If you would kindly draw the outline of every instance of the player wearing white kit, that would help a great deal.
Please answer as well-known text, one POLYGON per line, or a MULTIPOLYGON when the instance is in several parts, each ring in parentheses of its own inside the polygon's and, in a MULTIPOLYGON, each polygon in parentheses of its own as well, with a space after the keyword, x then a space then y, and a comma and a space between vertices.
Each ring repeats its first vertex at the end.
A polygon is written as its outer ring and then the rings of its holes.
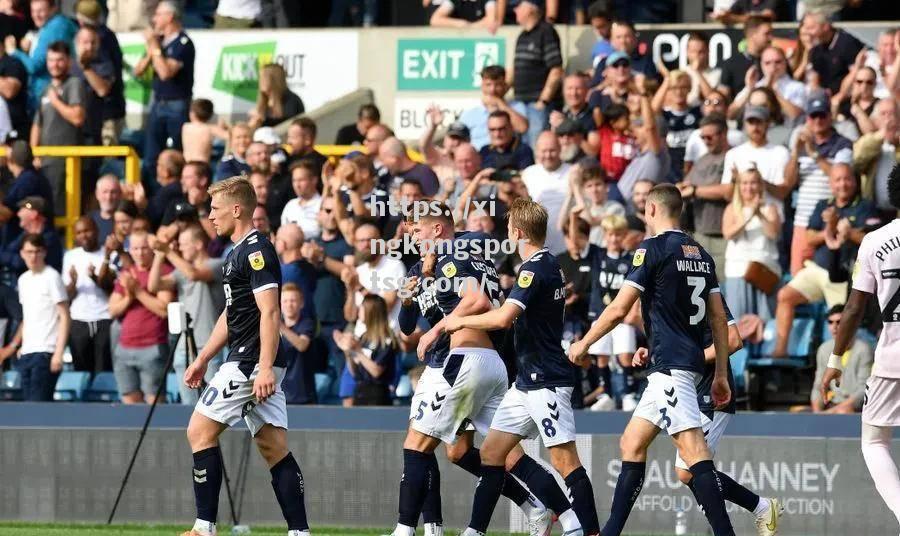
MULTIPOLYGON (((844 310, 835 339, 834 352, 830 357, 821 385, 823 398, 832 381, 839 383, 842 370, 842 356, 847 352, 862 318, 869 298, 876 295, 882 315, 883 326, 875 351, 875 360, 871 376, 867 382, 862 415, 861 446, 862 453, 877 490, 900 523, 900 476, 896 465, 891 456, 890 445, 894 427, 900 426, 900 218, 866 235, 860 246, 852 277, 852 290, 844 310)), ((891 205, 900 210, 900 166, 895 166, 888 179, 888 194, 891 205)))

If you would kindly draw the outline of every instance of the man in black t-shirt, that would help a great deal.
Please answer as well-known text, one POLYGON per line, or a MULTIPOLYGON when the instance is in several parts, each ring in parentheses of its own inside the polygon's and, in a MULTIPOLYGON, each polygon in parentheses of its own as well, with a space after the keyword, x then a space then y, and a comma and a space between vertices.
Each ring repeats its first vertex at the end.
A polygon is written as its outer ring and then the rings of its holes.
POLYGON ((142 168, 142 175, 146 181, 150 179, 159 153, 167 146, 167 140, 171 139, 173 148, 181 150, 181 127, 187 121, 194 80, 195 47, 193 43, 183 30, 180 11, 172 1, 164 0, 157 5, 153 18, 153 30, 145 30, 146 54, 134 66, 134 77, 140 77, 151 67, 153 75, 152 85, 153 97, 145 129, 145 144, 142 168))
POLYGON ((429 25, 433 27, 450 28, 487 28, 493 35, 500 25, 500 18, 497 13, 497 3, 493 0, 432 0, 429 12, 429 25))
POLYGON ((380 110, 373 104, 363 104, 359 109, 356 122, 342 126, 338 131, 335 142, 336 145, 361 145, 365 142, 367 130, 380 122, 380 110))
POLYGON ((834 28, 827 16, 821 13, 806 13, 801 23, 801 32, 807 32, 813 36, 817 43, 809 52, 809 60, 814 71, 819 74, 821 85, 833 94, 837 94, 840 90, 841 84, 844 78, 848 74, 850 66, 854 64, 856 57, 864 47, 863 43, 848 33, 840 29, 834 28))
POLYGON ((733 99, 744 87, 747 70, 752 66, 759 68, 761 53, 770 45, 772 38, 772 23, 764 17, 754 15, 748 17, 744 25, 744 32, 747 44, 746 52, 739 52, 733 55, 721 65, 722 73, 719 89, 728 95, 733 99))
POLYGON ((516 99, 526 104, 529 128, 525 141, 534 148, 538 136, 547 124, 550 106, 556 99, 563 75, 563 63, 559 36, 553 26, 542 18, 543 0, 512 0, 517 22, 523 31, 518 36, 515 49, 513 86, 516 99))

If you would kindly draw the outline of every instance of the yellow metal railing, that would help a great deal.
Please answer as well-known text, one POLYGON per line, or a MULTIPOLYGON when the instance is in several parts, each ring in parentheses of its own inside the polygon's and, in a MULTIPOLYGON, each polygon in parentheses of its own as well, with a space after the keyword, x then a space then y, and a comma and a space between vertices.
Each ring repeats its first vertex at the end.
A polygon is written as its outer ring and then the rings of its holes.
MULTIPOLYGON (((74 244, 74 224, 81 215, 81 159, 92 157, 125 157, 125 183, 134 184, 140 181, 140 160, 134 148, 127 146, 37 146, 32 149, 35 157, 57 157, 66 159, 66 209, 64 215, 56 218, 54 222, 56 227, 65 229, 66 248, 71 248, 74 244)), ((5 148, 0 148, 0 156, 5 156, 6 152, 5 148)))
MULTIPOLYGON (((54 222, 56 227, 65 229, 66 248, 71 248, 74 244, 74 224, 81 215, 81 169, 81 159, 95 157, 118 157, 125 158, 125 183, 130 184, 140 183, 141 173, 140 159, 135 149, 129 146, 38 146, 33 148, 34 157, 57 157, 66 159, 66 209, 63 216, 55 218, 54 222)), ((365 148, 360 146, 316 145, 316 150, 327 157, 340 157, 355 151, 365 152, 365 148)), ((410 150, 409 155, 416 163, 425 161, 420 153, 410 150)), ((6 156, 6 149, 0 146, 0 157, 6 156)))

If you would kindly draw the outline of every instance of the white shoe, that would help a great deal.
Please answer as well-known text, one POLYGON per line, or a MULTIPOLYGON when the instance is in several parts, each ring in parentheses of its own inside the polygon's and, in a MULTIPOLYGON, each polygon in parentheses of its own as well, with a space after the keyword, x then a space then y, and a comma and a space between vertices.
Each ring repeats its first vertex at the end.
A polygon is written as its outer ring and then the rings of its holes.
POLYGON ((761 516, 757 517, 755 521, 757 528, 757 534, 760 536, 775 536, 777 532, 779 521, 784 512, 784 507, 778 498, 766 498, 762 500, 768 501, 769 510, 761 516))
POLYGON ((424 536, 444 536, 444 530, 442 525, 437 523, 424 523, 424 536))
POLYGON ((603 392, 597 399, 594 404, 589 407, 590 411, 594 412, 607 411, 611 411, 615 410, 615 403, 614 399, 607 394, 603 392))
POLYGON ((531 508, 527 514, 527 518, 528 532, 530 536, 550 536, 553 522, 552 519, 551 511, 545 508, 541 509, 535 508, 531 508))
POLYGON ((630 393, 622 396, 622 410, 626 412, 632 412, 636 408, 638 404, 638 399, 635 393, 630 393))

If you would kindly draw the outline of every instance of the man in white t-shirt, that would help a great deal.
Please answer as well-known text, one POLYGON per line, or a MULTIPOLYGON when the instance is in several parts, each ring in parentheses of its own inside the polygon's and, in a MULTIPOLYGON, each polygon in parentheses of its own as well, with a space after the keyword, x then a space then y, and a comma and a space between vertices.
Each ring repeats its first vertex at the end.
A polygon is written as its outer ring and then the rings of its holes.
MULTIPOLYGON (((835 337, 833 352, 829 359, 820 387, 822 396, 831 388, 832 381, 840 382, 843 367, 842 357, 849 350, 867 306, 867 301, 873 296, 877 297, 884 324, 876 348, 872 375, 867 382, 862 414, 861 451, 877 490, 888 507, 900 522, 900 480, 897 467, 892 458, 890 446, 894 427, 900 426, 900 361, 896 358, 900 345, 900 310, 897 306, 896 297, 900 291, 900 252, 900 220, 896 219, 885 226, 870 233, 863 238, 852 277, 852 291, 847 302, 835 337)), ((895 209, 900 209, 900 166, 895 166, 889 178, 888 191, 890 201, 895 209)))
POLYGON ((767 139, 767 133, 769 125, 769 110, 764 107, 747 105, 744 114, 744 127, 748 141, 731 149, 726 153, 723 169, 722 184, 732 184, 736 182, 735 172, 743 172, 753 168, 759 171, 765 183, 765 204, 772 203, 781 206, 781 202, 790 194, 791 189, 790 185, 785 185, 784 175, 790 156, 786 147, 769 143, 767 139))
POLYGON ((58 375, 63 365, 62 359, 70 328, 70 319, 67 295, 60 274, 46 263, 47 248, 43 236, 39 234, 27 234, 22 239, 20 253, 28 269, 18 279, 19 298, 23 311, 23 335, 17 367, 20 374, 24 401, 51 401, 58 375))
POLYGON ((292 189, 297 197, 288 201, 283 210, 280 218, 281 224, 296 223, 301 229, 305 237, 311 240, 317 238, 322 232, 317 220, 318 213, 322 203, 322 198, 316 189, 317 182, 319 177, 315 163, 309 160, 300 160, 291 165, 290 169, 292 189))
POLYGON ((260 17, 262 13, 262 4, 261 0, 219 0, 215 15, 214 29, 245 29, 253 27, 260 17))
POLYGON ((347 322, 356 322, 355 334, 360 337, 365 331, 364 323, 358 320, 358 309, 366 294, 377 294, 386 300, 389 320, 392 329, 399 329, 398 321, 400 305, 397 295, 407 271, 402 262, 394 258, 380 254, 381 233, 374 225, 366 223, 357 227, 354 234, 354 247, 358 264, 356 267, 348 267, 341 276, 348 290, 344 311, 347 322))
POLYGON ((545 246, 551 254, 558 255, 567 250, 561 230, 556 224, 568 191, 568 175, 571 165, 562 162, 560 155, 560 145, 557 135, 551 131, 544 131, 539 136, 536 143, 535 152, 537 163, 530 166, 522 171, 522 180, 528 190, 530 198, 539 203, 547 210, 549 225, 547 231, 545 246))
POLYGON ((109 311, 108 302, 114 281, 114 273, 104 261, 105 251, 99 244, 99 234, 96 222, 88 215, 80 218, 74 225, 75 242, 79 246, 66 252, 63 259, 62 278, 68 297, 71 301, 70 311, 72 328, 69 340, 69 344, 75 370, 93 373, 112 370, 110 339, 110 330, 111 318, 109 311))

